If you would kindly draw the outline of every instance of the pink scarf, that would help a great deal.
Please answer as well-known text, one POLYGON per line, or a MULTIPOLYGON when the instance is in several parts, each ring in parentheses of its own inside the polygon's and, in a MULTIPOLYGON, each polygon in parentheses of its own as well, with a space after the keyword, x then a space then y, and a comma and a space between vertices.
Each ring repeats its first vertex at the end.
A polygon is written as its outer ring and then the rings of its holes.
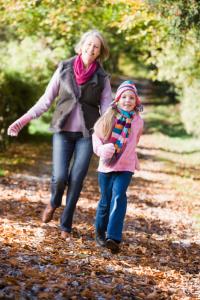
POLYGON ((74 70, 75 78, 78 85, 84 84, 86 82, 90 79, 99 66, 97 62, 95 61, 92 63, 90 65, 87 69, 85 69, 81 56, 82 55, 78 55, 75 59, 73 68, 74 70))

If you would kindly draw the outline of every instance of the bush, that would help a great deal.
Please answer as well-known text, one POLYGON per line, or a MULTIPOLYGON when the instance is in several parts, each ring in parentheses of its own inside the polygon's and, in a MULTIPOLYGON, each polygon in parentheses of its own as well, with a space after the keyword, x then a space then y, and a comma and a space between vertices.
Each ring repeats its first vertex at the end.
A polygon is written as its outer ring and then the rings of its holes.
POLYGON ((200 81, 196 80, 189 86, 184 87, 183 92, 183 96, 181 104, 182 107, 181 112, 182 121, 183 121, 186 131, 191 134, 195 136, 200 137, 200 109, 199 93, 200 89, 200 81))
MULTIPOLYGON (((8 141, 7 130, 8 126, 15 120, 20 116, 27 111, 31 104, 34 100, 35 91, 37 88, 37 86, 29 82, 24 81, 20 74, 14 73, 9 73, 7 74, 1 71, 0 72, 0 99, 1 97, 0 106, 0 146, 1 150, 4 149, 8 141)), ((23 132, 24 135, 27 131, 27 127, 23 132)))
MULTIPOLYGON (((3 149, 8 142, 7 129, 9 125, 27 111, 38 99, 42 95, 43 91, 59 60, 59 54, 55 53, 50 49, 41 41, 28 38, 26 38, 20 42, 16 41, 11 41, 8 43, 0 42, 0 55, 2 62, 0 72, 0 148, 3 149)), ((22 135, 26 135, 29 127, 25 127, 22 132, 22 135)))

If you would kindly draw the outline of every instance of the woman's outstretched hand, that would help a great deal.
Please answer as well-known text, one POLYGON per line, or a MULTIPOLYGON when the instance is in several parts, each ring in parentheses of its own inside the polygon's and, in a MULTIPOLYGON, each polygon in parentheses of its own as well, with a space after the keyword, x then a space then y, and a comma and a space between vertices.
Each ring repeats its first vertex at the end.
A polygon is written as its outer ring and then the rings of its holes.
POLYGON ((18 134, 24 126, 28 123, 29 123, 32 118, 27 114, 24 115, 20 118, 18 119, 8 127, 7 134, 11 136, 17 136, 18 134))
POLYGON ((104 159, 108 159, 112 157, 115 151, 115 148, 113 143, 109 143, 107 144, 101 145, 99 151, 100 157, 104 159))

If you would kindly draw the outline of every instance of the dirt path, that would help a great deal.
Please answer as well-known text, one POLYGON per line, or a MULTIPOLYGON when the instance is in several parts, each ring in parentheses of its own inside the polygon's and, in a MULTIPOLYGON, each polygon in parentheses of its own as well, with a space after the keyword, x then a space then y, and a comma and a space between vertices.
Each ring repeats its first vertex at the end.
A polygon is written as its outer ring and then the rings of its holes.
POLYGON ((69 243, 60 239, 59 222, 59 217, 63 207, 56 211, 55 220, 45 226, 40 220, 41 213, 49 199, 50 155, 51 150, 48 144, 37 146, 28 144, 24 145, 14 145, 9 150, 3 166, 7 172, 4 177, 0 177, 0 212, 1 216, 0 243, 1 248, 0 261, 0 299, 18 299, 22 300, 51 299, 61 300, 68 299, 96 299, 100 300, 109 299, 175 299, 179 300, 194 299, 200 299, 200 233, 195 217, 199 209, 198 195, 200 194, 199 176, 193 178, 185 176, 184 170, 176 162, 178 155, 169 162, 159 160, 159 154, 165 154, 162 149, 157 149, 148 135, 143 135, 138 149, 142 170, 135 175, 128 192, 129 201, 121 251, 118 255, 112 255, 109 251, 96 247, 94 240, 94 229, 93 225, 96 207, 99 195, 97 184, 97 176, 96 172, 97 160, 93 158, 91 165, 75 215, 73 238, 69 243))

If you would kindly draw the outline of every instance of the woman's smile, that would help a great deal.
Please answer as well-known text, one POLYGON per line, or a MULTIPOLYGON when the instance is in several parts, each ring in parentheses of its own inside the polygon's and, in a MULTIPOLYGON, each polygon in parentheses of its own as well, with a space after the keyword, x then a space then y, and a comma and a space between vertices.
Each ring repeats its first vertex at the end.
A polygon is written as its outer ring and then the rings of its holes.
POLYGON ((82 52, 81 50, 82 58, 83 62, 86 67, 88 67, 91 63, 97 59, 100 54, 101 48, 101 42, 98 38, 94 36, 89 36, 91 37, 88 37, 82 47, 82 52))

